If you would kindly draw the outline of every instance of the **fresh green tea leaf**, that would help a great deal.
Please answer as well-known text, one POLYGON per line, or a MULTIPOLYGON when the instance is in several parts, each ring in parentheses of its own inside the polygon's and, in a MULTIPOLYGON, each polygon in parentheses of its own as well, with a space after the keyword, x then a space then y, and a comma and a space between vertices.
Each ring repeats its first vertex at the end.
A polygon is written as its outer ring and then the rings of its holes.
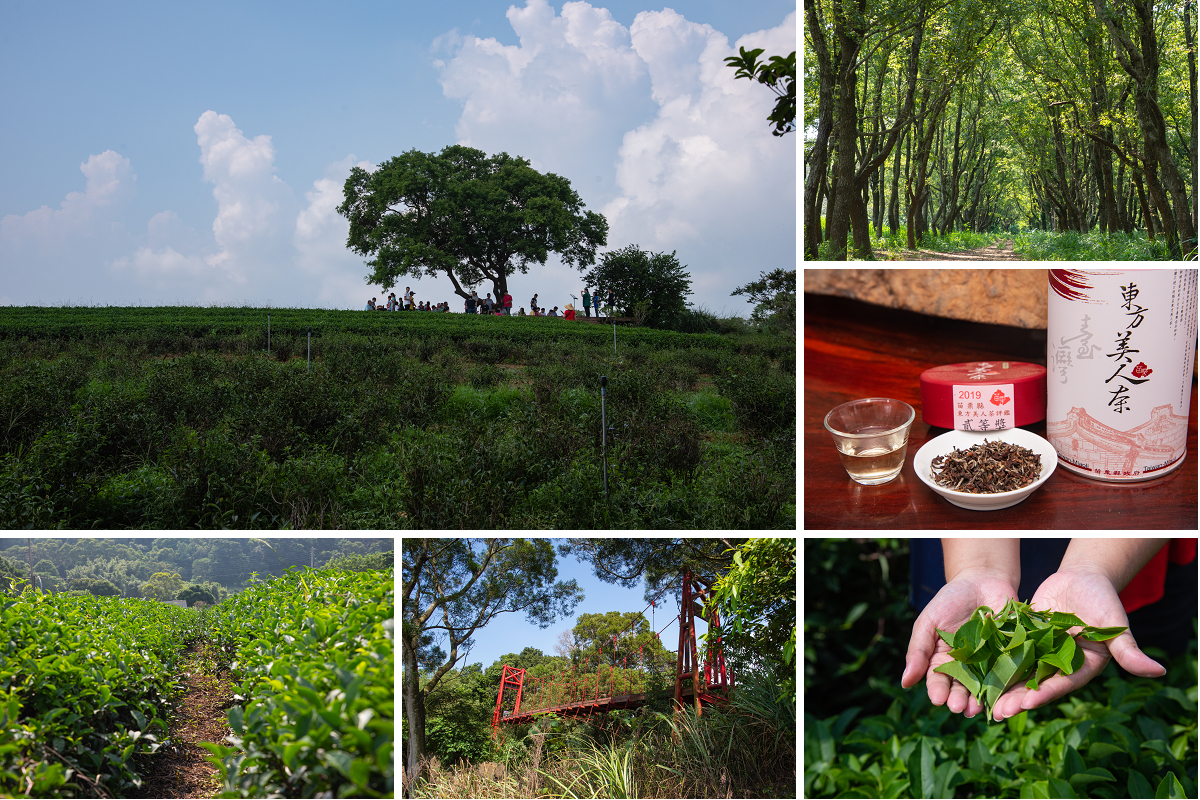
POLYGON ((1129 628, 1125 627, 1115 627, 1097 628, 1087 627, 1080 635, 1085 639, 1096 642, 1106 641, 1114 638, 1125 632, 1129 628))
POLYGON ((978 697, 980 693, 980 682, 968 670, 961 662, 955 661, 951 661, 945 663, 934 669, 934 672, 948 675, 963 684, 972 695, 978 697))
POLYGON ((1187 797, 1185 790, 1173 772, 1169 772, 1164 776, 1157 789, 1155 796, 1157 800, 1181 800, 1187 797))

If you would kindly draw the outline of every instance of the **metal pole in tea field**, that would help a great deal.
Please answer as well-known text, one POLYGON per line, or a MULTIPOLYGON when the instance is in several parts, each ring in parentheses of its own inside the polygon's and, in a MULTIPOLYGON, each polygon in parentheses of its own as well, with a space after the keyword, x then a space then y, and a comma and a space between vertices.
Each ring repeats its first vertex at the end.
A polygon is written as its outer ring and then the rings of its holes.
POLYGON ((268 337, 268 345, 267 349, 268 357, 270 354, 270 340, 271 336, 270 329, 270 312, 267 316, 268 320, 268 331, 267 329, 268 337))
POLYGON ((603 483, 606 500, 607 503, 609 497, 609 493, 607 477, 607 468, 606 445, 607 432, 606 417, 606 394, 607 376, 601 376, 601 393, 602 423, 601 432, 602 436, 601 443, 602 447, 603 483))
POLYGON ((308 352, 306 372, 311 372, 311 324, 308 328, 308 352))
POLYGON ((613 321, 614 344, 614 354, 616 354, 617 350, 616 326, 613 321))

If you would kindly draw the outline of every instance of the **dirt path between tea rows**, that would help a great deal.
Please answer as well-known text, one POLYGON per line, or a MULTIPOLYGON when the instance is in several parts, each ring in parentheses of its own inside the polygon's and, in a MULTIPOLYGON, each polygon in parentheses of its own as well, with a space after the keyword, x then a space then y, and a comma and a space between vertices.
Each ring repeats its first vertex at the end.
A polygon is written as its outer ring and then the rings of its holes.
POLYGON ((1013 242, 1010 238, 985 247, 966 251, 945 253, 928 250, 906 251, 900 260, 913 261, 1024 261, 1028 259, 1012 251, 1013 242))
POLYGON ((139 792, 129 796, 143 798, 213 798, 221 788, 216 767, 206 760, 210 754, 199 742, 224 743, 229 730, 225 711, 235 704, 232 690, 233 680, 227 669, 214 670, 216 648, 207 643, 194 643, 187 648, 180 667, 185 686, 170 720, 169 743, 149 758, 144 784, 139 792))

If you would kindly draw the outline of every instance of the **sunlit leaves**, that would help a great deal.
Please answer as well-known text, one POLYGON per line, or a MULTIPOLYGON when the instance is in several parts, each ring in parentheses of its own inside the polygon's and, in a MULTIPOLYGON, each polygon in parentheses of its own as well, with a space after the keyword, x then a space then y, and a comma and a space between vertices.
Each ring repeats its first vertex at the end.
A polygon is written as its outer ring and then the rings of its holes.
POLYGON ((393 648, 385 624, 394 619, 393 571, 389 569, 355 573, 310 573, 307 583, 308 598, 296 572, 255 587, 221 604, 210 615, 210 635, 228 653, 237 653, 233 666, 247 696, 245 704, 228 710, 234 748, 209 747, 222 771, 225 797, 275 795, 390 796, 393 792, 394 693, 393 648))
POLYGON ((1096 628, 1086 625, 1076 614, 1050 611, 1036 612, 1029 605, 1011 598, 999 614, 982 605, 952 636, 941 630, 936 632, 951 648, 949 655, 955 660, 939 666, 933 671, 948 675, 962 683, 987 711, 988 719, 992 720, 992 708, 1003 693, 1019 682, 1026 682, 1027 689, 1036 690, 1041 682, 1057 673, 1070 676, 1084 665, 1084 653, 1068 631, 1074 627, 1083 627, 1083 637, 1093 641, 1105 641, 1123 633, 1127 627, 1096 628))
POLYGON ((181 650, 201 632, 199 613, 151 600, 53 594, 27 594, 0 606, 0 759, 0 795, 75 796, 92 790, 73 770, 47 768, 64 758, 87 767, 89 778, 113 793, 139 784, 133 756, 155 753, 160 747, 155 731, 162 732, 181 650))

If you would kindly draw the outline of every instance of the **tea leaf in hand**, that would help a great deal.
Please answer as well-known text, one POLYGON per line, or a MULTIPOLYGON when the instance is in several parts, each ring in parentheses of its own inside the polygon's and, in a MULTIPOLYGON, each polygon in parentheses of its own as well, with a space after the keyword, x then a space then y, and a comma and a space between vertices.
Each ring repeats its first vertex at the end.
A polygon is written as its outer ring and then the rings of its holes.
POLYGON ((1050 663, 1043 661, 1038 664, 1036 672, 1033 677, 1026 683, 1026 687, 1033 691, 1038 690, 1040 682, 1056 673, 1059 669, 1050 663))
POLYGON ((1008 651, 1020 646, 1026 641, 1026 631, 1019 621, 1008 645, 1003 650, 1008 651))
POLYGON ((963 663, 956 661, 951 661, 945 663, 934 669, 934 672, 948 675, 963 684, 973 696, 979 696, 980 692, 980 682, 969 670, 963 663))
POLYGON ((1065 628, 1078 626, 1086 628, 1086 624, 1075 615, 1070 613, 1056 612, 1051 612, 1051 616, 1050 623, 1056 627, 1065 628))
POLYGON ((1088 641, 1107 641, 1126 631, 1125 627, 1097 628, 1089 626, 1073 613, 1033 610, 1029 604, 1010 597, 999 615, 984 605, 977 608, 968 621, 952 634, 937 630, 938 635, 950 646, 952 661, 935 668, 935 672, 947 675, 963 684, 986 710, 990 722, 994 705, 1003 693, 1022 680, 1030 690, 1037 690, 1042 681, 1058 673, 1070 676, 1083 667, 1085 655, 1068 631, 1075 627, 1083 628, 1081 636, 1088 641))
POLYGON ((1125 627, 1110 627, 1100 628, 1086 627, 1081 636, 1087 640, 1097 642, 1106 641, 1116 637, 1128 629, 1125 627))

